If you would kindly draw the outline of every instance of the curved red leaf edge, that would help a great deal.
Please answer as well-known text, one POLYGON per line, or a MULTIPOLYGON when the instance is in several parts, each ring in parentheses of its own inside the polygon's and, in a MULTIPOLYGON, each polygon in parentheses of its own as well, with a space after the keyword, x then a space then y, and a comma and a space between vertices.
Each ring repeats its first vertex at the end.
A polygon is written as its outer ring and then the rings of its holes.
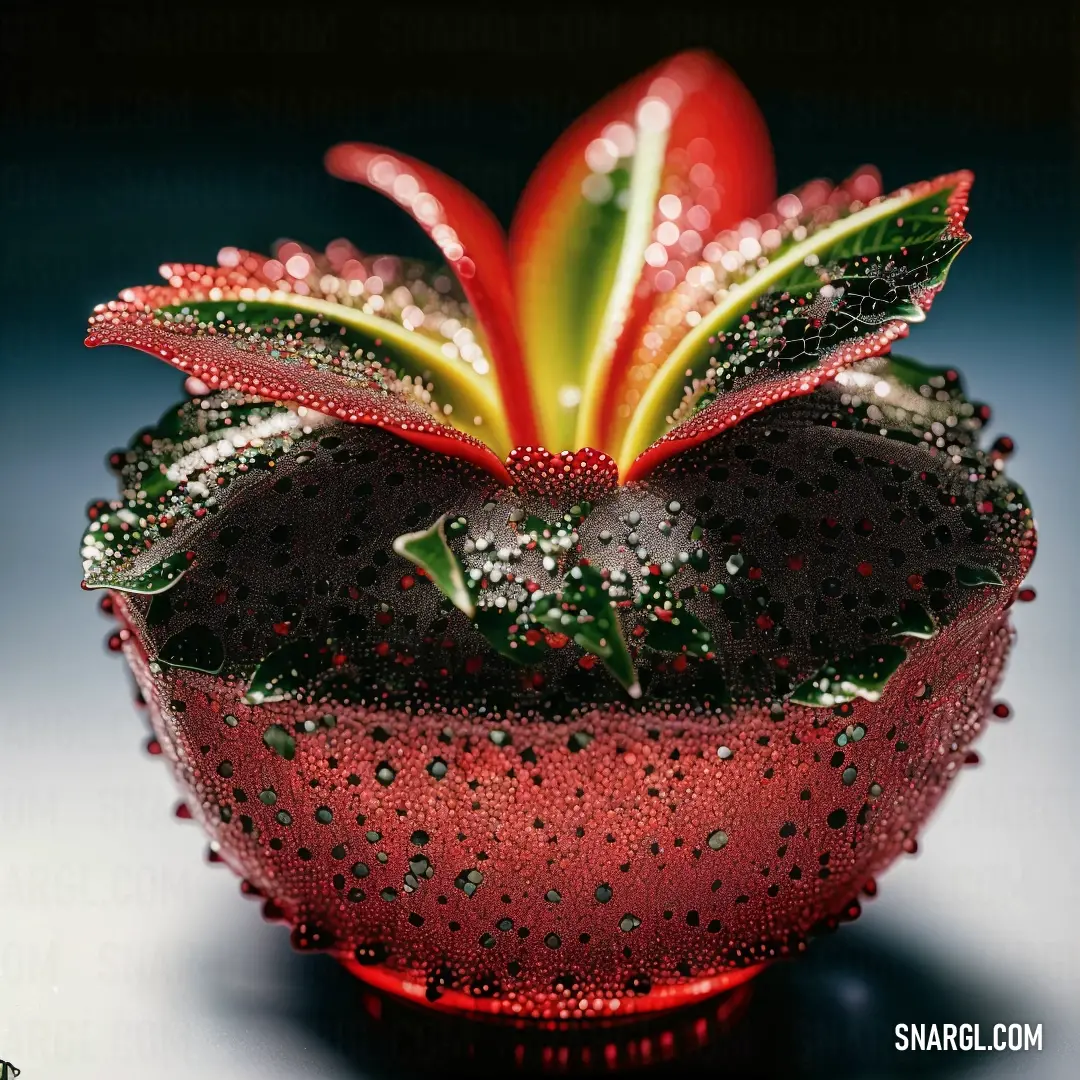
POLYGON ((156 320, 150 307, 139 297, 140 289, 129 290, 124 295, 132 297, 100 305, 91 318, 86 346, 125 345, 161 359, 212 389, 233 389, 272 401, 294 402, 345 422, 382 428, 411 443, 474 464, 505 484, 510 482, 510 475, 496 454, 482 442, 457 429, 441 424, 419 405, 382 387, 375 379, 364 379, 316 370, 281 355, 281 342, 263 343, 266 351, 244 347, 235 338, 197 335, 178 327, 167 327, 156 320), (267 355, 271 347, 280 353, 276 356, 267 355))
POLYGON ((887 352, 894 341, 907 335, 909 327, 901 319, 887 323, 861 338, 847 343, 823 356, 817 368, 807 372, 799 372, 777 381, 760 383, 721 397, 705 409, 664 435, 644 451, 631 465, 626 476, 626 482, 643 480, 652 469, 671 456, 710 439, 735 426, 743 420, 782 400, 810 394, 822 384, 834 378, 839 370, 861 360, 869 359, 887 352))
POLYGON ((263 254, 233 247, 224 247, 218 254, 219 265, 195 263, 164 263, 158 268, 165 282, 128 287, 120 293, 119 300, 151 309, 211 300, 210 290, 219 290, 212 300, 242 300, 241 289, 259 289, 319 297, 318 290, 312 290, 303 278, 292 275, 278 259, 263 254))
MULTIPOLYGON (((838 371, 857 362, 885 354, 896 340, 909 334, 908 323, 895 319, 822 355, 816 368, 784 375, 720 397, 703 410, 661 436, 635 459, 624 478, 625 483, 644 480, 655 467, 672 456, 708 440, 733 427, 748 417, 788 398, 808 395, 822 384, 835 378, 838 371)), ((956 185, 945 205, 945 223, 941 238, 970 239, 963 227, 969 207, 967 200, 974 177, 968 170, 909 185, 908 189, 915 198, 942 185, 945 180, 956 180, 956 185)), ((929 311, 941 285, 923 290, 916 300, 924 311, 929 311)))
POLYGON ((372 144, 353 142, 336 145, 325 154, 325 168, 335 177, 363 185, 396 201, 425 231, 438 247, 457 278, 483 330, 508 424, 517 443, 536 442, 538 437, 529 382, 526 376, 518 334, 506 238, 495 216, 480 200, 460 184, 435 169, 409 157, 372 144))
MULTIPOLYGON (((220 249, 217 266, 198 263, 163 263, 158 270, 166 282, 129 287, 122 292, 119 299, 157 309, 235 302, 288 304, 288 297, 296 297, 299 305, 306 301, 324 301, 350 310, 363 322, 368 309, 346 301, 338 292, 341 283, 364 282, 369 275, 368 267, 381 278, 383 292, 391 291, 390 303, 384 303, 373 317, 415 334, 429 349, 443 346, 446 336, 405 320, 408 307, 397 306, 389 282, 409 261, 396 256, 365 256, 344 240, 332 241, 324 254, 292 240, 279 241, 273 257, 231 246, 220 249), (333 284, 328 289, 323 278, 327 269, 332 271, 333 284)), ((500 410, 496 387, 480 379, 471 391, 487 399, 480 406, 483 413, 500 410)), ((450 316, 456 322, 471 325, 471 318, 456 295, 448 301, 455 307, 450 316)), ((493 440, 465 425, 466 432, 491 445, 493 440)), ((435 371, 436 384, 448 372, 435 371)), ((498 433, 491 432, 496 443, 504 442, 498 433)), ((446 272, 439 272, 437 276, 449 280, 446 272)), ((350 299, 354 293, 346 286, 350 299)))

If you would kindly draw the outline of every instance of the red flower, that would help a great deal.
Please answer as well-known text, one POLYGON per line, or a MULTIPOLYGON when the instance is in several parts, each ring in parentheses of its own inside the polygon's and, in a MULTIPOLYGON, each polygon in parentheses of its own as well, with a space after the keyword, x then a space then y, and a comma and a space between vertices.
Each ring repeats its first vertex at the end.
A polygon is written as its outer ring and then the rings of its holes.
POLYGON ((614 94, 570 128, 536 170, 507 239, 483 204, 439 172, 390 150, 348 143, 327 154, 329 171, 386 193, 426 229, 453 273, 332 243, 323 254, 287 241, 270 258, 226 247, 215 266, 166 264, 166 285, 134 288, 94 312, 87 344, 130 344, 184 370, 191 397, 109 459, 121 478, 121 499, 93 505, 83 551, 88 587, 106 588, 160 744, 220 855, 292 930, 297 948, 330 950, 374 984, 446 1007, 576 1019, 661 1008, 734 983, 858 910, 855 894, 913 841, 986 717, 1009 642, 1007 611, 1034 554, 1034 527, 1022 492, 1002 474, 1005 452, 978 446, 988 411, 965 400, 958 374, 883 355, 927 312, 960 248, 970 175, 960 172, 883 196, 872 168, 835 187, 817 180, 775 201, 769 141, 753 103, 729 70, 697 52, 667 61, 614 94))

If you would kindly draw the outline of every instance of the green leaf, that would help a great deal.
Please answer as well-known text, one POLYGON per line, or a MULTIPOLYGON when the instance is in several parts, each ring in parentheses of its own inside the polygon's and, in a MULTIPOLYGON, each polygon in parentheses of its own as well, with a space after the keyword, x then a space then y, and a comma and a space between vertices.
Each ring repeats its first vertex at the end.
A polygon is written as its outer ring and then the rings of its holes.
MULTIPOLYGON (((211 446, 223 437, 233 441, 233 436, 255 429, 290 410, 265 402, 251 402, 232 392, 216 392, 207 399, 190 399, 168 410, 154 426, 143 429, 136 434, 123 454, 120 472, 123 488, 142 505, 154 507, 185 478, 201 479, 213 467, 191 452, 211 446), (169 471, 186 458, 186 467, 180 475, 169 471)), ((274 455, 279 452, 285 430, 267 439, 265 429, 260 434, 262 452, 274 455)))
POLYGON ((263 741, 266 746, 279 756, 288 761, 294 760, 295 755, 296 739, 283 725, 275 724, 268 727, 263 735, 263 741))
POLYGON ((698 618, 679 605, 670 621, 659 618, 647 624, 646 644, 649 648, 663 652, 681 653, 685 651, 691 655, 700 657, 709 652, 711 648, 711 635, 698 618))
POLYGON ((608 596, 603 575, 591 564, 573 567, 567 574, 559 593, 542 597, 534 603, 533 614, 549 629, 569 636, 578 646, 600 658, 608 670, 634 699, 641 696, 641 688, 621 630, 617 614, 608 596))
POLYGON ((956 578, 959 585, 969 588, 975 588, 985 586, 1004 587, 1005 583, 999 573, 993 567, 957 565, 956 570, 956 578))
POLYGON ((889 636, 894 638, 901 637, 909 637, 919 639, 930 639, 936 635, 937 629, 932 618, 923 606, 916 601, 909 600, 902 603, 900 613, 894 616, 891 622, 889 636))
POLYGON ((87 576, 86 583, 88 589, 98 589, 107 588, 122 592, 144 595, 154 595, 163 593, 177 584, 193 563, 188 560, 186 552, 177 552, 148 569, 140 574, 125 577, 114 574, 110 579, 103 576, 87 576))
POLYGON ((888 438, 913 444, 924 444, 928 435, 935 442, 941 425, 948 429, 948 443, 959 448, 961 454, 977 453, 984 422, 979 407, 967 399, 959 373, 953 368, 928 367, 908 358, 892 353, 888 357, 876 360, 867 365, 854 365, 838 372, 835 380, 850 392, 851 402, 846 415, 868 430, 885 434, 888 438))
POLYGON ((167 591, 153 596, 147 609, 145 618, 148 627, 159 627, 164 625, 172 618, 174 611, 172 597, 167 591))
POLYGON ((829 707, 859 698, 874 701, 878 700, 888 680, 906 659, 907 650, 900 646, 887 644, 868 647, 853 656, 825 665, 810 679, 797 686, 789 696, 792 703, 815 707, 829 707))
POLYGON ((462 566, 447 543, 444 526, 447 515, 443 515, 427 530, 400 535, 393 541, 393 548, 396 553, 420 567, 429 578, 454 605, 471 619, 474 615, 476 608, 472 597, 466 585, 462 566))
POLYGON ((270 344, 279 337, 303 338, 305 358, 313 368, 344 376, 374 360, 382 363, 395 377, 408 379, 420 389, 432 384, 431 394, 445 419, 447 408, 456 426, 505 452, 511 447, 497 390, 491 376, 478 374, 467 361, 446 355, 438 343, 391 320, 333 300, 295 293, 273 292, 261 299, 188 300, 153 309, 156 315, 179 326, 189 326, 197 333, 226 333, 237 338, 264 339, 270 344))
POLYGON ((156 658, 158 663, 177 668, 217 675, 225 665, 225 651, 221 639, 203 624, 193 624, 166 639, 156 658))
POLYGON ((247 703, 257 705, 297 696, 303 693, 320 674, 334 670, 333 650, 329 644, 319 644, 307 639, 299 639, 278 648, 261 661, 253 674, 244 699, 247 703))
POLYGON ((504 608, 482 607, 476 610, 474 624, 492 647, 503 656, 517 663, 528 665, 540 663, 549 648, 543 637, 531 644, 527 641, 526 636, 532 626, 528 623, 524 625, 517 622, 515 615, 504 608), (512 626, 516 632, 511 634, 512 626))
POLYGON ((954 174, 930 185, 905 190, 842 218, 794 230, 763 266, 741 280, 734 277, 716 282, 715 302, 673 348, 648 385, 628 424, 617 459, 623 471, 666 430, 693 415, 707 398, 814 368, 835 350, 893 322, 921 322, 936 290, 944 283, 950 264, 969 239, 948 217, 949 200, 969 184, 968 174, 954 174))
POLYGON ((645 608, 646 646, 656 651, 675 653, 686 653, 699 658, 710 652, 712 637, 702 622, 686 608, 682 600, 677 598, 670 587, 660 584, 648 594, 638 593, 635 597, 635 606, 645 608))
POLYGON ((522 522, 521 532, 529 536, 534 540, 538 542, 545 538, 549 539, 555 535, 557 527, 534 515, 530 515, 522 522))
MULTIPOLYGON (((930 366, 914 359, 891 352, 885 363, 884 372, 892 379, 911 390, 918 391, 923 387, 931 385, 931 380, 936 378, 943 386, 948 378, 952 380, 948 388, 950 398, 963 399, 963 386, 954 368, 930 366)), ((930 398, 925 401, 926 406, 933 407, 934 399, 930 398)))
POLYGON ((115 452, 109 460, 119 476, 122 501, 94 503, 82 543, 84 578, 88 589, 106 588, 153 596, 173 587, 190 567, 185 552, 197 544, 196 535, 211 522, 220 504, 218 478, 233 479, 257 461, 277 459, 294 447, 301 421, 289 409, 262 402, 248 402, 232 391, 218 391, 206 399, 192 399, 170 409, 156 426, 142 429, 125 450, 115 452), (194 531, 186 535, 184 548, 163 558, 156 550, 173 535, 180 522, 194 531), (226 438, 233 450, 220 455, 215 445, 226 438))

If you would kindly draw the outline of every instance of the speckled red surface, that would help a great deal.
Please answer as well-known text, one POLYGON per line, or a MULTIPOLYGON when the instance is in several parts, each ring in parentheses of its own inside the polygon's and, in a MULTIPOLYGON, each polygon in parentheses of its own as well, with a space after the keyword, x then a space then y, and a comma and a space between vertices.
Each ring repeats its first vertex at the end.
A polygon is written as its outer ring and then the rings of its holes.
POLYGON ((761 708, 735 712, 727 724, 673 710, 653 715, 610 709, 584 713, 569 724, 483 720, 450 713, 411 716, 367 709, 337 710, 333 729, 317 722, 327 709, 289 705, 245 706, 217 678, 186 672, 152 678, 136 636, 124 648, 151 707, 153 725, 190 804, 227 863, 280 907, 302 944, 329 948, 361 976, 397 993, 454 1007, 537 1017, 613 1015, 670 1006, 740 982, 759 962, 800 949, 819 922, 843 918, 865 883, 909 847, 984 724, 1010 636, 1004 611, 982 623, 958 621, 905 665, 878 703, 855 702, 845 723, 816 709, 791 708, 779 725, 761 708), (268 719, 293 724, 305 717, 317 721, 314 733, 298 739, 293 762, 268 751, 262 738, 268 719), (372 781, 382 761, 397 774, 391 788, 372 781), (839 749, 836 736, 862 725, 867 734, 839 749), (459 885, 470 869, 483 875, 471 897, 459 885), (411 892, 405 876, 426 862, 411 892), (717 851, 708 842, 720 829, 727 839, 717 851), (577 731, 593 736, 583 749, 573 744, 577 731), (220 805, 235 807, 230 823, 221 822, 220 805), (443 779, 432 776, 432 761, 447 765, 443 779), (325 825, 316 816, 321 807, 333 815, 325 825), (259 799, 273 789, 273 806, 259 799))

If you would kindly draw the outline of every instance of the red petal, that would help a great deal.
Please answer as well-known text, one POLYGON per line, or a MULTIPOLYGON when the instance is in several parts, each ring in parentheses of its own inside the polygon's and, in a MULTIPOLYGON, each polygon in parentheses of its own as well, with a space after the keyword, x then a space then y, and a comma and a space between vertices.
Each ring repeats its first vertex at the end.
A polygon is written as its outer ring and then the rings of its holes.
MULTIPOLYGON (((291 401, 351 423, 375 426, 388 430, 407 441, 477 465, 505 483, 511 482, 505 466, 484 443, 456 429, 439 423, 420 406, 379 386, 376 382, 315 369, 281 355, 273 357, 226 336, 200 335, 156 323, 151 313, 141 310, 139 305, 119 301, 101 307, 93 317, 85 344, 90 347, 112 344, 126 345, 157 357, 215 389, 231 388, 273 401, 291 401)), ((282 349, 279 341, 263 347, 282 349)))
MULTIPOLYGON (((732 71, 706 52, 692 51, 673 56, 625 85, 592 108, 563 134, 537 167, 519 204, 511 229, 511 252, 528 365, 537 384, 554 366, 544 349, 553 349, 552 319, 574 319, 574 296, 560 297, 558 290, 566 262, 575 246, 576 210, 585 203, 581 185, 594 173, 587 159, 588 148, 614 124, 634 124, 642 100, 657 96, 670 106, 671 116, 657 196, 669 211, 675 203, 663 195, 678 197, 681 207, 673 217, 653 206, 653 227, 670 220, 680 239, 665 249, 666 267, 642 263, 633 269, 638 286, 618 316, 623 328, 595 401, 582 403, 583 411, 591 406, 591 418, 583 415, 578 437, 591 439, 606 435, 612 418, 605 406, 609 387, 623 376, 633 342, 657 293, 672 290, 700 257, 699 250, 719 232, 764 209, 775 195, 774 169, 767 129, 751 96, 732 71), (695 252, 680 247, 684 235, 691 246, 700 241, 695 252)), ((586 371, 575 371, 577 385, 586 385, 586 371)))
POLYGON ((324 163, 333 176, 365 185, 392 198, 418 222, 438 246, 458 278, 484 332, 500 388, 502 401, 514 439, 521 444, 537 439, 529 386, 517 333, 508 253, 504 233, 489 209, 460 184, 436 170, 406 156, 366 143, 343 143, 329 150, 324 163))

